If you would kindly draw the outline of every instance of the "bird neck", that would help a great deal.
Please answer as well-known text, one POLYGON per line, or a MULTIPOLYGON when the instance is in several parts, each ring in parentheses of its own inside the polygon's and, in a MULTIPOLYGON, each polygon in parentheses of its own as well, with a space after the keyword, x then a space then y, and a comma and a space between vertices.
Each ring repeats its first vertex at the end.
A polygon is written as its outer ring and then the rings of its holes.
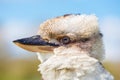
POLYGON ((39 61, 42 63, 47 60, 47 59, 53 55, 53 53, 46 53, 48 54, 37 52, 37 56, 39 61))

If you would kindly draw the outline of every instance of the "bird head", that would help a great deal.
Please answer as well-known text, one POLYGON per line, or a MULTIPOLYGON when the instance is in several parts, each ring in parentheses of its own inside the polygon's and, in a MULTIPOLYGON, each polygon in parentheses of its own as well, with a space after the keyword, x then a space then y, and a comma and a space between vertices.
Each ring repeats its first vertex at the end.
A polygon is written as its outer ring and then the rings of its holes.
POLYGON ((20 47, 29 51, 35 52, 46 53, 44 54, 51 53, 58 53, 66 50, 67 51, 73 50, 77 50, 77 51, 82 53, 83 52, 87 53, 88 55, 93 57, 101 61, 104 56, 104 52, 102 38, 102 34, 100 32, 98 25, 98 20, 96 16, 94 15, 84 15, 72 14, 68 14, 63 16, 62 16, 51 19, 50 19, 46 21, 41 24, 37 35, 27 38, 20 39, 13 41, 16 45, 20 46, 20 47))

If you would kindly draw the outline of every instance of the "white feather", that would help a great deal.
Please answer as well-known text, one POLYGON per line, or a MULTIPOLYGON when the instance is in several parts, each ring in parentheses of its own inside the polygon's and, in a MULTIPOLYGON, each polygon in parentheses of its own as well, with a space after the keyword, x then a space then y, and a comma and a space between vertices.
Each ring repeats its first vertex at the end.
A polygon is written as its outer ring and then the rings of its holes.
POLYGON ((46 53, 48 54, 38 52, 36 53, 38 57, 38 60, 42 63, 54 54, 52 53, 46 53))
POLYGON ((67 49, 68 48, 64 49, 60 53, 56 51, 55 50, 55 55, 54 55, 48 59, 43 63, 39 65, 39 71, 41 71, 43 79, 48 80, 113 80, 113 78, 111 74, 105 70, 98 60, 94 58, 88 56, 85 52, 81 53, 75 49, 67 49), (67 51, 66 53, 64 52, 65 50, 67 51), (71 50, 69 51, 66 50, 71 50))

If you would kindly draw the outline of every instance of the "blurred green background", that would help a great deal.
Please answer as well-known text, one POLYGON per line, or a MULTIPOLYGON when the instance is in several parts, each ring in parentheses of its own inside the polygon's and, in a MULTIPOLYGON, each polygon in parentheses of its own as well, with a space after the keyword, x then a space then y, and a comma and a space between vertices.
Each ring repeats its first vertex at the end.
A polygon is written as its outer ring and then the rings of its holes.
POLYGON ((103 63, 104 63, 105 68, 111 72, 111 74, 113 74, 115 78, 115 80, 120 80, 120 41, 120 35, 119 37, 120 31, 120 4, 119 6, 120 2, 119 0, 0 0, 0 80, 41 80, 41 77, 40 72, 37 71, 38 67, 40 63, 37 59, 36 53, 29 52, 22 49, 18 47, 12 43, 13 40, 34 35, 37 33, 40 23, 50 18, 51 18, 65 14, 73 13, 90 14, 96 14, 99 18, 100 27, 101 31, 104 35, 103 39, 104 41, 106 53, 106 57, 103 63))

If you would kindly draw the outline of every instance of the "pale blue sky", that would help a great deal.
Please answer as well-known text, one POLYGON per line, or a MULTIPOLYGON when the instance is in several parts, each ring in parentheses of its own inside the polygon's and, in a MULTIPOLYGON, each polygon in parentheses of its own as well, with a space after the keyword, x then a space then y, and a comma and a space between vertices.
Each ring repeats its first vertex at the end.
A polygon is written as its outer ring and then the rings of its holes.
POLYGON ((12 43, 12 40, 28 36, 33 35, 36 33, 40 23, 41 23, 47 19, 51 18, 65 14, 73 13, 90 14, 96 14, 96 15, 99 19, 101 31, 102 31, 104 35, 103 40, 104 38, 105 47, 107 55, 107 59, 111 60, 116 59, 118 60, 120 56, 120 36, 119 38, 120 30, 120 0, 0 0, 0 33, 2 37, 3 43, 4 43, 6 44, 6 48, 12 56, 17 57, 23 56, 22 57, 30 55, 27 51, 24 50, 19 48, 12 43), (29 54, 24 54, 24 53, 28 53, 29 54))
POLYGON ((4 20, 11 18, 19 18, 29 20, 41 20, 42 17, 42 19, 56 16, 61 15, 68 13, 85 13, 89 14, 93 13, 97 15, 98 17, 102 17, 108 15, 115 15, 120 16, 120 0, 0 0, 0 18, 2 18, 4 20))

